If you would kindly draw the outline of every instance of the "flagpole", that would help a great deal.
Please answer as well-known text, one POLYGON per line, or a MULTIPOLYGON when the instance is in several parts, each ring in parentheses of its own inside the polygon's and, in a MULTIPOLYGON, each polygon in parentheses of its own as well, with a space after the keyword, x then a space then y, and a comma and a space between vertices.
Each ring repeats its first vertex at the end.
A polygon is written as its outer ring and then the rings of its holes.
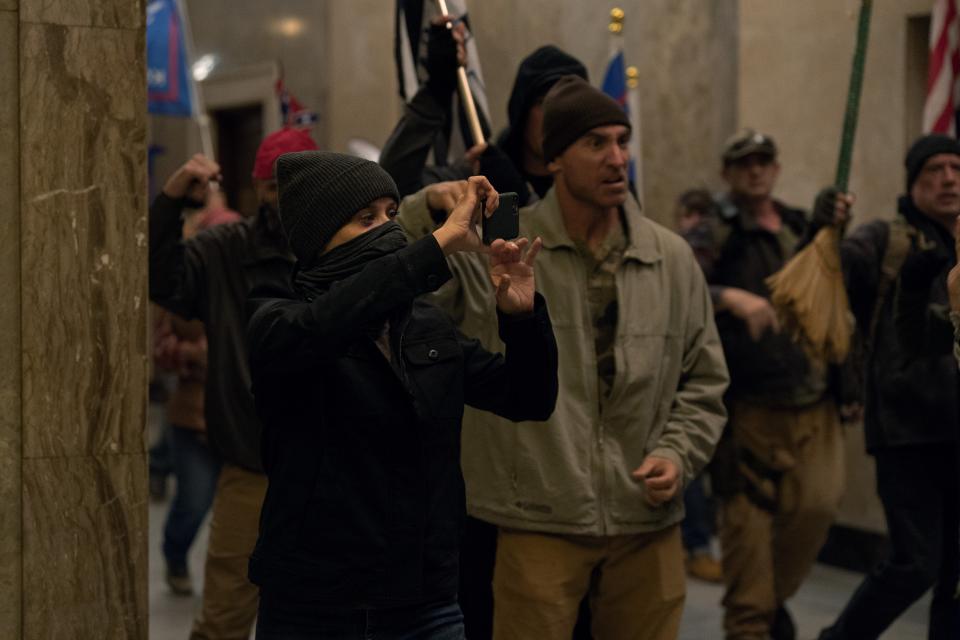
MULTIPOLYGON (((474 146, 485 141, 476 106, 474 101, 467 74, 466 69, 463 65, 458 65, 458 85, 460 98, 465 110, 474 146)), ((437 0, 440 11, 442 15, 449 15, 447 5, 445 0, 437 0)), ((449 20, 445 25, 447 29, 453 30, 453 24, 449 20)))
POLYGON ((639 72, 637 66, 631 66, 626 69, 628 93, 627 97, 629 113, 632 125, 632 133, 629 145, 630 154, 634 164, 634 182, 637 195, 642 204, 644 200, 643 179, 642 136, 642 128, 639 85, 639 72))
POLYGON ((184 44, 188 58, 187 73, 189 81, 189 87, 193 100, 194 118, 198 125, 201 141, 201 152, 212 161, 215 157, 210 128, 210 120, 203 97, 202 90, 193 76, 194 50, 192 33, 186 4, 186 0, 175 0, 183 27, 184 33, 184 44))

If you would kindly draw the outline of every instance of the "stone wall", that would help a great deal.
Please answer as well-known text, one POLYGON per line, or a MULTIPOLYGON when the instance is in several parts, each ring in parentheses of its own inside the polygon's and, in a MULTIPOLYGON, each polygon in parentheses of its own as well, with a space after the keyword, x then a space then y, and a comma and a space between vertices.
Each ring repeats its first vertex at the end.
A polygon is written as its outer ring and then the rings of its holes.
POLYGON ((65 3, 5 0, 0 3, 0 145, 0 237, 5 297, 0 320, 0 464, 4 469, 0 495, 0 634, 4 638, 146 638, 147 616, 146 568, 147 558, 146 461, 143 436, 146 402, 146 136, 143 2, 88 0, 65 3))

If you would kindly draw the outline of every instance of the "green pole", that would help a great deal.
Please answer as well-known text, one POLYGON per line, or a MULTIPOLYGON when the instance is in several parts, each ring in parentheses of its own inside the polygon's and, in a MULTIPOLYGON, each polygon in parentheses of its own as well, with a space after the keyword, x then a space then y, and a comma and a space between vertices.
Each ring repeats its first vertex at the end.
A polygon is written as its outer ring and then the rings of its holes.
POLYGON ((862 88, 872 6, 872 0, 862 0, 859 15, 857 37, 848 92, 847 102, 842 132, 841 144, 836 175, 835 185, 841 192, 846 192, 848 188, 854 140, 857 125, 859 106, 862 88))

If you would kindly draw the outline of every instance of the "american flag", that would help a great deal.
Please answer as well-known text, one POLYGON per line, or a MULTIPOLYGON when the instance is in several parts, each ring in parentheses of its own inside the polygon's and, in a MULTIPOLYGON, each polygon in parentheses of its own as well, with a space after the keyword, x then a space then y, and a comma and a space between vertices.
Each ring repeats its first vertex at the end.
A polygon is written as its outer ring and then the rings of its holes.
POLYGON ((958 0, 936 0, 933 10, 930 37, 930 51, 927 92, 923 118, 923 132, 928 133, 940 133, 956 137, 957 131, 957 111, 960 106, 960 15, 958 15, 958 0))

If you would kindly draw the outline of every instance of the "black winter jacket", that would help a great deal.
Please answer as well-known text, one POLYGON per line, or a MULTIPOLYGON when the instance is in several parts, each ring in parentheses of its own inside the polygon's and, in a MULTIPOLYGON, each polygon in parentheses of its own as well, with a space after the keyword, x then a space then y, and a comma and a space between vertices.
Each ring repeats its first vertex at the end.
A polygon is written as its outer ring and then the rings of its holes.
POLYGON ((500 316, 500 334, 506 345, 506 357, 485 351, 478 342, 462 336, 446 314, 416 296, 435 290, 450 277, 444 255, 431 235, 393 254, 371 261, 360 273, 336 283, 317 299, 302 300, 289 287, 258 291, 251 296, 249 336, 255 400, 264 424, 263 454, 269 485, 261 517, 260 536, 250 562, 250 578, 269 594, 324 605, 354 607, 402 606, 453 599, 457 593, 459 537, 465 514, 464 486, 460 466, 460 431, 464 403, 516 420, 546 420, 554 409, 557 393, 557 348, 544 301, 538 294, 534 313, 523 317, 500 316), (377 347, 368 328, 388 318, 391 360, 377 347))
MULTIPOLYGON (((895 316, 897 292, 900 287, 899 279, 886 296, 881 308, 871 352, 866 364, 865 431, 867 451, 890 447, 920 444, 953 443, 958 441, 960 375, 951 351, 952 342, 948 333, 941 333, 944 343, 938 348, 920 348, 901 339, 895 316)), ((841 256, 849 299, 861 333, 868 334, 880 280, 882 263, 889 242, 890 222, 878 220, 861 226, 844 239, 841 245, 841 256)), ((927 303, 947 307, 946 273, 955 263, 952 239, 944 229, 916 209, 907 197, 900 200, 900 212, 908 223, 923 235, 927 243, 934 243, 944 258, 941 272, 921 298, 927 303)), ((921 250, 914 244, 911 254, 921 250)))
POLYGON ((294 261, 282 237, 268 232, 263 213, 239 222, 213 227, 185 241, 182 236, 181 212, 185 201, 172 199, 161 193, 151 207, 149 215, 149 293, 152 301, 188 319, 199 318, 205 324, 208 343, 208 370, 205 388, 205 414, 208 438, 213 451, 225 461, 255 472, 261 471, 260 450, 260 427, 250 390, 250 379, 245 339, 247 294, 256 286, 288 282, 294 261))
MULTIPOLYGON (((734 286, 765 298, 771 297, 766 279, 778 271, 794 255, 807 234, 808 222, 803 210, 790 207, 778 201, 774 203, 784 226, 784 232, 778 236, 758 226, 752 218, 728 200, 721 200, 719 216, 705 218, 699 226, 683 234, 693 249, 710 285, 715 305, 721 289, 734 286)), ((785 332, 777 333, 767 332, 757 341, 752 340, 745 323, 728 312, 720 312, 716 319, 731 377, 730 397, 783 408, 796 408, 819 401, 825 390, 825 381, 812 372, 810 362, 803 349, 785 332)))

